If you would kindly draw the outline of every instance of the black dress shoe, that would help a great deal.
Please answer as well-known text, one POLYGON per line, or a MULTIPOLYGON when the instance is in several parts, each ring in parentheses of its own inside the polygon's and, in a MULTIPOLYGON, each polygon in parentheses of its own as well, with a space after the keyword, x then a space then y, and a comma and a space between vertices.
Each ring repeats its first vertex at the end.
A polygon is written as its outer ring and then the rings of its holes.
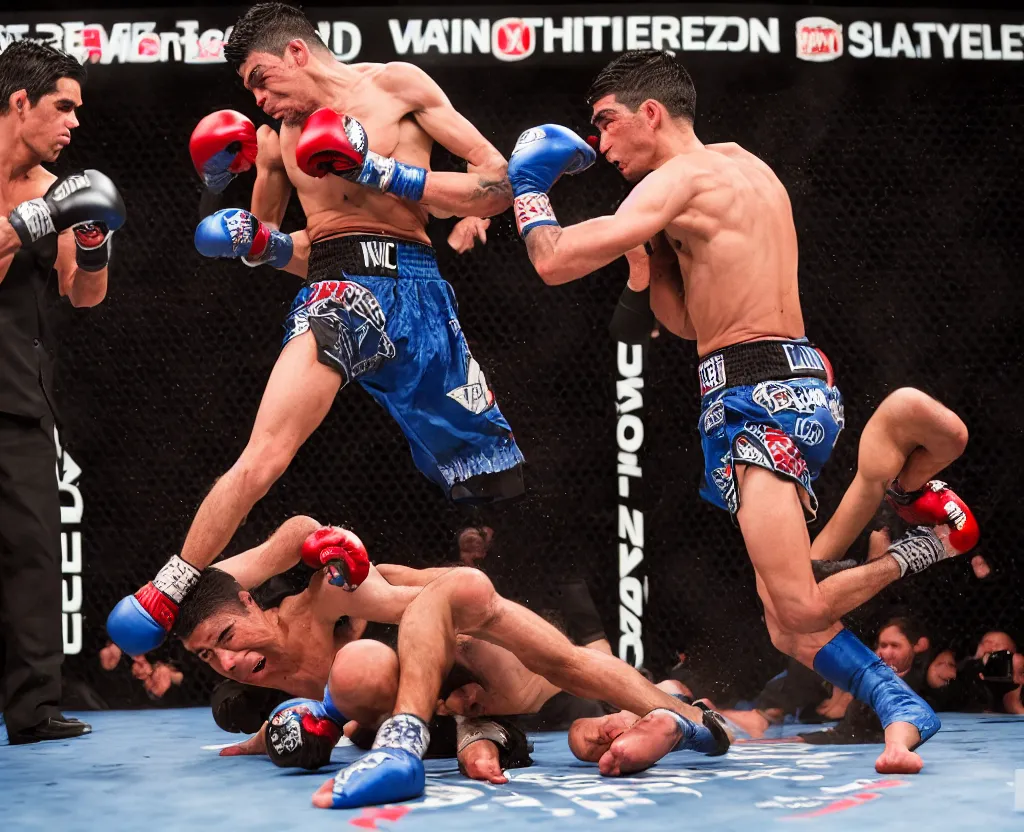
POLYGON ((11 745, 31 743, 50 740, 62 740, 77 737, 91 732, 91 726, 74 718, 67 718, 62 716, 58 718, 51 717, 31 728, 15 733, 9 733, 9 741, 11 745))

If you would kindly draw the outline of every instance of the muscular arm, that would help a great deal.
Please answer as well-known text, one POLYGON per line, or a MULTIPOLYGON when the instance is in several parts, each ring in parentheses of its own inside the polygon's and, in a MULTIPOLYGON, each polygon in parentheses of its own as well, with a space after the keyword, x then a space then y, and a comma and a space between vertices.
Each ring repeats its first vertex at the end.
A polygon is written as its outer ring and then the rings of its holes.
POLYGON ((380 564, 377 568, 382 577, 394 586, 407 586, 422 587, 449 571, 455 567, 446 567, 419 569, 393 564, 380 564))
POLYGON ((272 534, 268 540, 256 547, 216 563, 216 568, 232 575, 242 587, 248 590, 258 586, 276 575, 281 574, 297 564, 300 560, 302 543, 312 532, 320 528, 320 524, 311 517, 299 515, 291 518, 284 523, 272 534))
POLYGON ((467 173, 430 171, 427 175, 422 201, 435 216, 492 216, 506 210, 512 204, 512 192, 507 177, 507 162, 492 144, 463 116, 457 111, 437 84, 421 69, 411 64, 396 62, 388 66, 385 83, 405 101, 417 123, 436 141, 452 153, 468 161, 467 173))
POLYGON ((654 242, 653 254, 649 257, 650 297, 651 308, 659 322, 678 337, 696 341, 697 335, 687 311, 685 300, 685 293, 678 261, 663 234, 659 234, 654 242))
POLYGON ((550 285, 560 285, 583 277, 613 261, 661 232, 679 215, 695 193, 691 177, 685 175, 680 162, 673 160, 650 174, 633 190, 614 215, 599 217, 564 228, 552 224, 534 227, 526 236, 527 250, 532 263, 544 282, 550 285))
POLYGON ((308 262, 311 244, 307 231, 304 229, 290 233, 293 247, 292 257, 289 261, 281 270, 305 279, 308 273, 308 262))
MULTIPOLYGON (((279 230, 293 189, 281 154, 279 134, 268 125, 263 125, 257 130, 258 150, 256 165, 256 175, 252 194, 250 210, 259 220, 279 230)), ((307 233, 305 229, 290 233, 293 245, 293 257, 282 270, 304 279, 307 275, 310 241, 307 233)))
MULTIPOLYGON (((0 216, 0 262, 16 253, 21 247, 20 239, 8 220, 6 216, 0 216)), ((0 273, 0 283, 6 275, 6 268, 4 268, 2 273, 0 273)))
POLYGON ((108 269, 104 268, 95 272, 79 269, 76 262, 76 245, 72 231, 69 229, 58 235, 58 254, 55 266, 58 276, 60 295, 68 297, 74 307, 89 307, 97 305, 104 299, 107 289, 108 269))
POLYGON ((256 175, 251 198, 251 212, 263 222, 279 229, 291 195, 292 187, 281 154, 279 134, 267 125, 263 125, 257 130, 258 152, 256 163, 256 175))
POLYGON ((406 608, 420 592, 420 586, 392 586, 372 564, 366 579, 355 591, 350 592, 331 585, 325 581, 318 592, 317 613, 329 620, 335 620, 344 615, 354 618, 388 624, 398 624, 406 608))

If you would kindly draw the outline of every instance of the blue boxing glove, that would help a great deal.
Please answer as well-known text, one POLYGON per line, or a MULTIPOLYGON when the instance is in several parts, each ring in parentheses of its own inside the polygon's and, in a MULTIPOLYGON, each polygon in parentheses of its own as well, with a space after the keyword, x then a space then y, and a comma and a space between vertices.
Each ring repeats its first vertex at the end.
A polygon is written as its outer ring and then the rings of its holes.
POLYGON ((335 776, 330 797, 330 805, 320 804, 323 808, 350 808, 398 802, 421 796, 425 788, 425 773, 422 759, 429 743, 429 732, 424 722, 411 714, 399 714, 384 722, 378 732, 373 749, 335 776))
POLYGON ((122 599, 109 614, 106 625, 111 640, 127 654, 133 656, 143 655, 159 646, 175 623, 180 603, 199 579, 200 572, 175 554, 161 569, 153 580, 138 590, 135 594, 122 599))
POLYGON ((514 195, 514 210, 518 229, 523 238, 533 228, 539 225, 557 225, 547 193, 561 175, 579 173, 591 166, 596 160, 596 151, 573 131, 560 125, 548 124, 528 130, 521 134, 509 159, 508 176, 514 195))
POLYGON ((325 698, 321 702, 299 698, 286 701, 273 710, 268 720, 266 743, 268 756, 279 767, 299 767, 309 770, 315 770, 329 763, 332 751, 339 741, 346 718, 335 707, 326 687, 325 698))
POLYGON ((291 237, 263 223, 250 212, 243 209, 232 208, 220 210, 202 220, 197 227, 194 238, 195 245, 200 254, 207 257, 228 258, 241 258, 246 265, 253 266, 268 264, 276 268, 284 268, 292 258, 293 246, 291 237))

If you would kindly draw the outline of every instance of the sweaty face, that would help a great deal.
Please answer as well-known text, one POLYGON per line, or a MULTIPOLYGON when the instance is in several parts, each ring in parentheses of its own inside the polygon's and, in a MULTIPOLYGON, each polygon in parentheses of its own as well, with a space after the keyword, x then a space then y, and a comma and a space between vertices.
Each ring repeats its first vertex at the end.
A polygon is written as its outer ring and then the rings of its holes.
POLYGON ((23 140, 35 154, 45 161, 52 162, 59 158, 60 152, 71 142, 71 131, 80 125, 75 110, 82 105, 81 90, 79 82, 66 78, 57 80, 57 91, 45 95, 33 106, 26 100, 23 105, 21 130, 23 140))
POLYGON ((600 136, 599 150, 610 163, 614 164, 626 179, 631 182, 639 181, 653 169, 652 161, 655 150, 656 139, 653 129, 639 112, 634 112, 622 103, 617 102, 614 95, 608 95, 594 102, 591 123, 598 129, 600 136))
POLYGON ((303 124, 310 114, 322 105, 317 101, 316 88, 305 69, 305 64, 300 64, 290 46, 281 57, 263 52, 252 53, 239 70, 244 86, 253 93, 257 104, 269 117, 282 120, 286 125, 294 126, 303 124))
POLYGON ((957 677, 957 669, 953 653, 947 650, 940 653, 933 659, 927 670, 927 685, 932 688, 942 688, 957 677))
POLYGON ((876 652, 885 664, 889 665, 897 674, 902 674, 909 670, 912 664, 914 655, 913 647, 907 638, 897 626, 889 626, 882 630, 879 636, 876 652))
POLYGON ((186 648, 208 664, 219 674, 236 681, 259 685, 259 678, 273 662, 275 648, 279 641, 278 629, 265 614, 246 596, 247 600, 244 611, 229 606, 203 620, 183 642, 186 648))

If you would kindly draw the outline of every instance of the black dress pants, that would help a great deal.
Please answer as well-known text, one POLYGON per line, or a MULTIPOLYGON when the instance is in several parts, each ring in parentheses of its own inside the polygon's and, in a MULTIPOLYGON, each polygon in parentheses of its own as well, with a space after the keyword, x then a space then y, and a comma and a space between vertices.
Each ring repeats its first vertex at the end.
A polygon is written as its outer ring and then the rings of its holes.
POLYGON ((60 498, 56 473, 56 452, 52 421, 0 413, 0 675, 0 703, 9 733, 22 731, 60 713, 61 669, 63 658, 61 553, 60 546, 60 498))

